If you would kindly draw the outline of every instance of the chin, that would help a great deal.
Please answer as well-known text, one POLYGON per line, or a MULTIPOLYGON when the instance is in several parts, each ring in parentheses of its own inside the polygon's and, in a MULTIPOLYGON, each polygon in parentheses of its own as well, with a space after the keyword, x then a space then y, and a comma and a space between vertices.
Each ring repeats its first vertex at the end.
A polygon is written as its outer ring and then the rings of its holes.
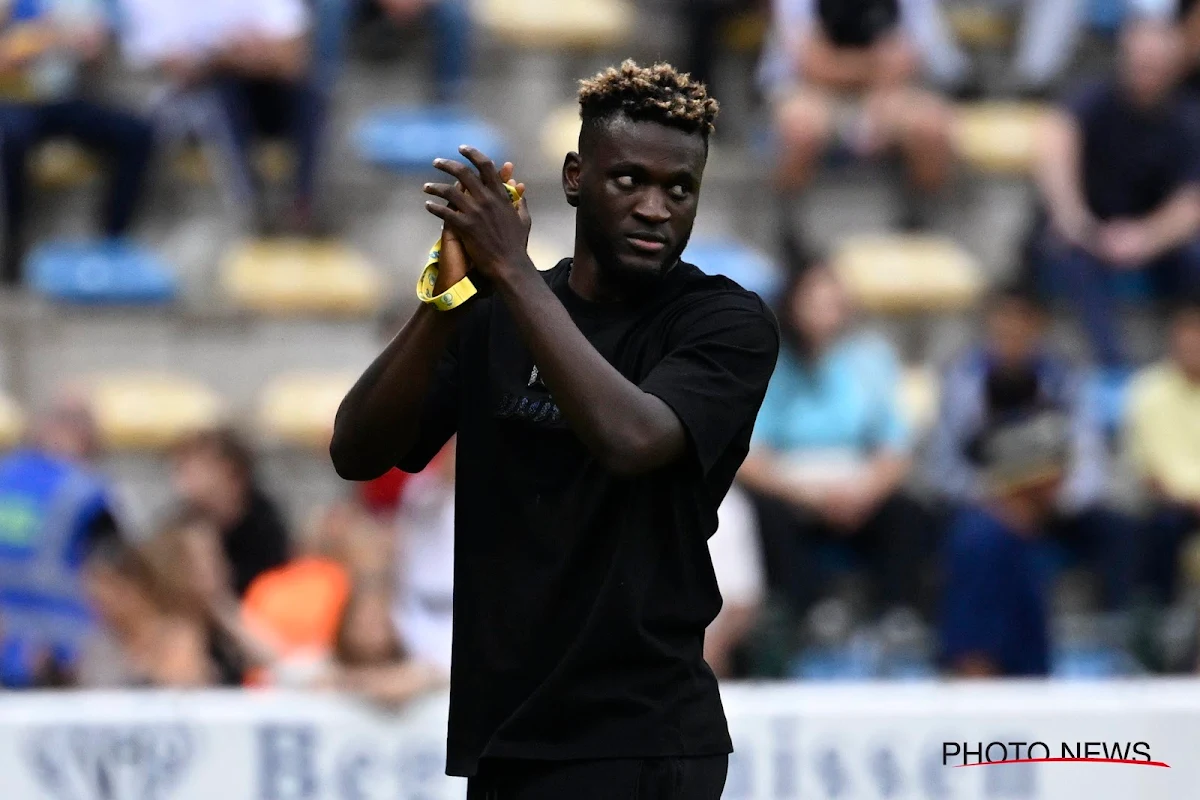
POLYGON ((639 259, 622 258, 614 261, 609 271, 612 279, 626 285, 650 286, 661 282, 670 265, 677 260, 673 258, 668 262, 639 259))

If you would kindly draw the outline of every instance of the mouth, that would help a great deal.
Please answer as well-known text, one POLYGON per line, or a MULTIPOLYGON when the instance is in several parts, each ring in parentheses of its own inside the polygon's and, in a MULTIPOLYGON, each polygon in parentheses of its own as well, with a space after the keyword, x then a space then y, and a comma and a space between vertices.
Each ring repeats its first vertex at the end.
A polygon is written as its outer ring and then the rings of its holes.
POLYGON ((643 232, 639 233, 626 234, 625 238, 633 250, 639 253, 649 255, 655 255, 660 253, 667 247, 667 241, 665 236, 654 233, 643 232))

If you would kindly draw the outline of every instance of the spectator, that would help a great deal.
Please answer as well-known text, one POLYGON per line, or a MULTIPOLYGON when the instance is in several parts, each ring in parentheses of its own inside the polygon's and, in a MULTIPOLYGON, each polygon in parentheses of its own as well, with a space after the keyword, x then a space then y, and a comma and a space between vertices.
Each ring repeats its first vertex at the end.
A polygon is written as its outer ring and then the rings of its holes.
POLYGON ((686 52, 683 67, 694 78, 712 88, 718 56, 724 49, 722 37, 724 25, 736 17, 766 6, 762 0, 678 0, 679 12, 679 28, 685 34, 686 52))
POLYGON ((1068 445, 1067 424, 1057 413, 1044 411, 1004 421, 985 432, 979 448, 985 489, 983 498, 962 511, 952 525, 946 543, 941 620, 941 656, 945 669, 961 677, 1011 676, 1043 676, 1049 672, 1047 588, 1036 555, 1038 537, 1054 510, 1066 464, 1068 445))
POLYGON ((1135 19, 1122 30, 1117 77, 1087 86, 1048 119, 1038 146, 1036 176, 1049 224, 1037 245, 1039 265, 1078 304, 1096 356, 1106 367, 1121 367, 1126 360, 1120 344, 1114 304, 1113 274, 1135 271, 1148 272, 1166 293, 1194 287, 1200 279, 1200 249, 1196 246, 1200 223, 1200 138, 1196 104, 1178 89, 1182 53, 1179 29, 1162 22, 1135 19))
POLYGON ((440 103, 460 103, 467 99, 471 44, 472 18, 467 0, 368 0, 359 4, 362 11, 362 22, 370 27, 381 26, 383 35, 393 40, 400 32, 415 26, 427 28, 431 36, 432 78, 427 84, 433 88, 433 100, 440 103))
POLYGON ((456 450, 453 438, 424 471, 410 479, 406 487, 401 514, 398 521, 397 574, 393 621, 406 650, 413 659, 427 664, 447 680, 450 673, 454 572, 454 521, 456 450))
POLYGON ((241 686, 251 667, 268 665, 274 661, 274 653, 247 629, 242 621, 239 603, 231 588, 229 565, 224 553, 219 529, 207 516, 195 511, 184 511, 162 528, 141 550, 156 577, 201 628, 206 636, 206 652, 213 669, 214 683, 224 686, 241 686))
POLYGON ((900 413, 896 393, 898 370, 894 354, 884 342, 852 332, 846 290, 830 269, 819 264, 793 276, 783 294, 784 304, 779 314, 784 344, 755 428, 750 452, 738 476, 741 482, 756 498, 769 584, 801 610, 808 608, 821 589, 816 572, 816 549, 822 542, 842 542, 868 561, 878 611, 898 604, 916 608, 919 598, 919 574, 925 552, 926 513, 901 490, 910 469, 911 435, 900 413))
POLYGON ((1084 402, 1079 372, 1051 351, 1046 340, 1046 315, 1034 295, 1014 288, 995 293, 986 305, 985 342, 968 350, 948 368, 944 377, 939 419, 929 447, 931 484, 954 511, 985 496, 980 474, 969 458, 972 445, 990 424, 1003 417, 1029 413, 1049 406, 1067 415, 1071 447, 1069 468, 1055 515, 1047 522, 1045 534, 1091 560, 1104 578, 1104 600, 1109 608, 1120 608, 1127 600, 1132 579, 1133 522, 1106 505, 1108 463, 1104 437, 1098 420, 1084 402))
POLYGON ((0 9, 0 73, 18 77, 24 99, 0 101, 0 135, 5 143, 0 153, 3 182, 5 252, 0 269, 0 284, 17 284, 21 279, 28 197, 28 167, 34 147, 46 139, 65 136, 101 153, 110 161, 112 174, 104 214, 103 229, 106 236, 121 236, 127 232, 133 219, 151 154, 152 136, 150 125, 128 112, 91 100, 82 84, 83 71, 93 69, 104 53, 108 31, 101 0, 7 0, 0 9))
POLYGON ((722 600, 722 609, 704 633, 704 658, 718 678, 743 677, 745 672, 743 661, 744 649, 757 622, 765 590, 759 533, 753 503, 740 486, 734 485, 718 509, 718 529, 709 540, 709 548, 722 600))
POLYGON ((91 417, 75 399, 64 396, 55 400, 34 423, 27 445, 0 459, 0 587, 0 625, 4 683, 17 686, 43 685, 73 670, 78 649, 92 628, 80 582, 79 570, 91 549, 119 538, 111 491, 103 479, 85 463, 96 447, 91 417))
POLYGON ((220 527, 224 550, 232 571, 232 585, 239 596, 243 595, 254 578, 266 571, 284 564, 288 558, 288 537, 278 509, 256 481, 253 454, 237 434, 225 428, 196 434, 185 439, 173 450, 172 476, 176 492, 183 504, 207 514, 220 527))
POLYGON ((361 510, 351 504, 338 504, 324 511, 306 540, 304 552, 288 564, 266 572, 253 581, 243 600, 242 613, 247 629, 278 655, 269 668, 253 676, 251 682, 306 686, 328 669, 333 653, 338 627, 351 591, 351 574, 347 567, 352 539, 360 529, 372 523, 361 510))
POLYGON ((89 640, 80 658, 79 684, 87 688, 148 687, 200 687, 213 684, 217 670, 208 654, 208 636, 200 616, 187 599, 164 584, 141 551, 128 545, 113 543, 97 549, 88 560, 84 572, 84 582, 91 605, 100 622, 101 630, 89 640))
POLYGON ((122 0, 126 55, 135 66, 158 68, 176 95, 201 96, 213 94, 227 118, 229 157, 235 165, 237 191, 255 204, 260 220, 265 220, 264 201, 254 165, 253 144, 257 136, 287 138, 294 149, 294 192, 290 224, 304 232, 310 229, 324 104, 314 78, 309 16, 304 0, 213 0, 196 3, 163 3, 159 0, 122 0))
POLYGON ((1171 328, 1171 354, 1168 360, 1147 369, 1137 377, 1130 390, 1127 426, 1127 445, 1132 460, 1150 496, 1151 507, 1146 534, 1145 580, 1159 603, 1175 600, 1180 548, 1187 538, 1200 530, 1200 415, 1200 300, 1193 298, 1181 305, 1174 317, 1171 328))
MULTIPOLYGON (((790 224, 790 200, 810 183, 829 145, 836 140, 858 156, 876 156, 893 149, 901 152, 911 184, 922 196, 940 192, 950 177, 953 160, 950 111, 938 95, 921 87, 918 78, 919 61, 914 32, 920 21, 909 4, 893 0, 786 0, 776 3, 773 42, 764 60, 764 74, 773 103, 780 150, 778 178, 790 224)), ((909 228, 922 224, 919 205, 910 202, 905 223, 909 228)))

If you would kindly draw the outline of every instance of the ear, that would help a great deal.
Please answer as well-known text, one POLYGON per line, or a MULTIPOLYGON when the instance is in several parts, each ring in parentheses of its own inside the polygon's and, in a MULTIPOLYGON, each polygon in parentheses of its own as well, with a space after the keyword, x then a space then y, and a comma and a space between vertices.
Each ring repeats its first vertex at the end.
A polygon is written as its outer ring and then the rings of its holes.
POLYGON ((578 202, 580 190, 580 181, 582 165, 580 156, 577 152, 571 151, 566 155, 562 171, 562 182, 564 194, 568 203, 572 207, 578 207, 578 202))

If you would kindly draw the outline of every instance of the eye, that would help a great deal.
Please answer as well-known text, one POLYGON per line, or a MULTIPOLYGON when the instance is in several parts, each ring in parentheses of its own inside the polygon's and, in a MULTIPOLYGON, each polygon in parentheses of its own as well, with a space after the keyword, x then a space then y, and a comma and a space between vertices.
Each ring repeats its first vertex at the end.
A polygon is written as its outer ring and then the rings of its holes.
POLYGON ((667 191, 672 199, 678 201, 683 201, 691 194, 690 189, 682 184, 676 184, 667 191))
POLYGON ((623 174, 616 177, 615 182, 618 187, 625 190, 629 190, 635 188, 635 181, 632 175, 627 174, 623 174))

